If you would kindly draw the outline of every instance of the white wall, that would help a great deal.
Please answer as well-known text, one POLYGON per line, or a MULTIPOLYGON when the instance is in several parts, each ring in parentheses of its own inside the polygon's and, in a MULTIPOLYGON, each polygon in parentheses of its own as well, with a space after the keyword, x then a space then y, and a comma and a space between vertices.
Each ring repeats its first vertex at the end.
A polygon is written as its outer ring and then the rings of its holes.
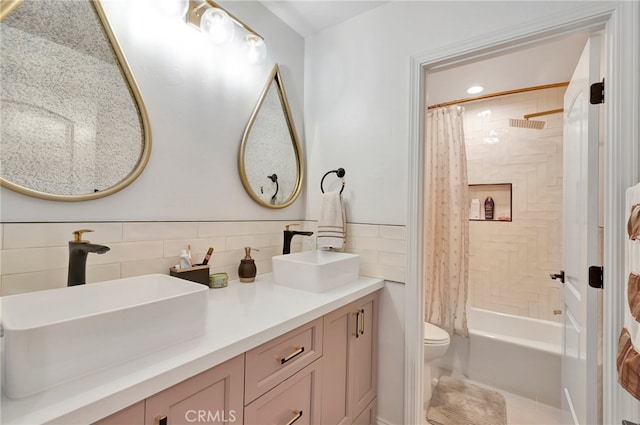
POLYGON ((345 198, 350 200, 350 221, 367 223, 406 224, 409 102, 409 56, 505 29, 581 6, 575 2, 424 2, 394 1, 317 34, 306 39, 305 68, 305 124, 310 187, 308 192, 307 219, 318 219, 319 199, 315 185, 326 171, 340 166, 346 169, 345 198))
POLYGON ((143 9, 147 2, 140 0, 136 1, 102 0, 103 7, 137 81, 149 115, 153 144, 149 163, 140 177, 123 191, 108 197, 92 201, 68 203, 35 199, 1 188, 0 216, 3 222, 36 221, 169 220, 199 220, 302 219, 304 212, 304 196, 288 209, 270 210, 257 205, 246 193, 239 178, 237 158, 243 132, 274 63, 279 63, 284 83, 302 143, 304 143, 302 118, 304 63, 304 41, 301 37, 257 2, 226 2, 220 3, 266 38, 269 58, 261 66, 251 66, 232 56, 235 50, 215 47, 204 40, 197 30, 180 21, 171 21, 157 14, 152 7, 143 9))

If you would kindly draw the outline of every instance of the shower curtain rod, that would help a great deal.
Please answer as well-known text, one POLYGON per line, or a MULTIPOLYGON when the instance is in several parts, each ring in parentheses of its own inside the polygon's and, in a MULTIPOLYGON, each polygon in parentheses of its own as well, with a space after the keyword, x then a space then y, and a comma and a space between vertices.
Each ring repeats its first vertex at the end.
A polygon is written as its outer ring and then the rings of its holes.
POLYGON ((558 83, 536 86, 529 87, 487 94, 479 96, 452 101, 428 106, 428 110, 436 108, 454 105, 475 101, 497 97, 514 94, 538 90, 569 86, 569 82, 561 82, 558 83))

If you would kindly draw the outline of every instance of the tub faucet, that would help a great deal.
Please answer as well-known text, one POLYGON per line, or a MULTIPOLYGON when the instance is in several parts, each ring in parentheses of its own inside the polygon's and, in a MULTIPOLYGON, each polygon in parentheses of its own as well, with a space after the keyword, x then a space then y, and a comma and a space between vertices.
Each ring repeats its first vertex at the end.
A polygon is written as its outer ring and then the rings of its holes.
POLYGON ((91 232, 94 230, 88 229, 82 229, 73 232, 74 236, 74 240, 69 242, 69 253, 68 276, 67 286, 72 286, 81 285, 86 283, 86 261, 89 253, 103 254, 111 249, 109 247, 102 245, 92 244, 88 241, 82 239, 82 234, 86 232, 91 232))
POLYGON ((310 236, 313 235, 313 232, 305 231, 299 231, 289 230, 289 226, 296 226, 299 224, 290 224, 285 226, 285 230, 283 232, 284 236, 283 247, 283 254, 290 254, 291 248, 291 243, 293 236, 298 235, 310 236))

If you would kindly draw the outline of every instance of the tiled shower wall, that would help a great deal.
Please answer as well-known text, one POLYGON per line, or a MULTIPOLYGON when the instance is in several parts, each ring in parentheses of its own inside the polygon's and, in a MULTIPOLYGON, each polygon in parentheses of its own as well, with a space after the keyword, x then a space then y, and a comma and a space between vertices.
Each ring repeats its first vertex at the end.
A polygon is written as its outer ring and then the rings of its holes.
MULTIPOLYGON (((94 243, 107 245, 112 249, 103 255, 89 254, 87 265, 87 281, 93 282, 152 273, 168 273, 169 268, 178 263, 180 252, 190 244, 194 262, 200 262, 211 245, 215 250, 211 260, 211 272, 227 272, 230 279, 237 279, 237 268, 244 255, 244 246, 251 246, 259 274, 271 272, 271 257, 281 253, 284 225, 292 222, 266 221, 218 222, 105 222, 83 223, 0 223, 0 295, 7 295, 66 286, 68 258, 68 241, 72 239, 72 231, 80 229, 93 229, 94 233, 86 233, 84 238, 94 243)), ((346 251, 361 254, 361 275, 404 282, 406 265, 406 231, 404 226, 349 224, 347 228, 348 240, 346 251)), ((292 252, 310 248, 313 240, 298 236, 293 239, 292 252)), ((302 229, 315 231, 316 222, 298 222, 302 229)))
POLYGON ((561 308, 559 283, 550 279, 549 274, 558 273, 561 268, 562 170, 562 113, 533 118, 547 122, 543 130, 509 127, 509 118, 521 119, 526 114, 562 108, 565 88, 561 87, 508 96, 465 105, 464 126, 468 165, 469 184, 512 183, 512 222, 470 221, 470 305, 479 308, 535 318, 559 321, 559 316, 552 311, 561 308), (488 145, 484 140, 491 130, 496 132, 500 142, 488 145))

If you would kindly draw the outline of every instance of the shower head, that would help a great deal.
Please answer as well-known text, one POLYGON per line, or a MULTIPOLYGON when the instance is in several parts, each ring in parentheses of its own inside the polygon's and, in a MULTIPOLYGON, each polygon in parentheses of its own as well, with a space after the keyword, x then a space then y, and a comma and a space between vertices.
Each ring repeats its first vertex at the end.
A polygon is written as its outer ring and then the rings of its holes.
POLYGON ((514 127, 536 129, 543 129, 545 125, 545 121, 530 120, 530 118, 547 115, 559 113, 565 111, 561 108, 562 109, 557 109, 535 113, 524 115, 523 119, 510 119, 509 122, 510 127, 514 127))
POLYGON ((534 129, 543 129, 545 125, 545 121, 540 121, 525 119, 509 119, 509 127, 527 128, 534 129))

